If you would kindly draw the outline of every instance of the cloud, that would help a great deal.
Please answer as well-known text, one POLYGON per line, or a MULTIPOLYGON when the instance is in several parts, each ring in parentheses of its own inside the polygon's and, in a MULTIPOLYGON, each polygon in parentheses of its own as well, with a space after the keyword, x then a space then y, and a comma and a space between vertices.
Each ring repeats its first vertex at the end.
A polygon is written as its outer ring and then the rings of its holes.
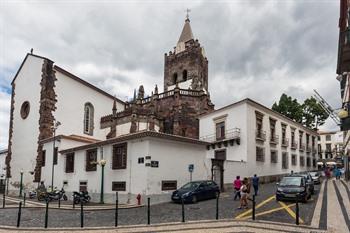
POLYGON ((247 97, 252 98, 267 106, 278 100, 283 92, 302 100, 313 94, 313 89, 317 89, 334 108, 339 107, 340 103, 338 83, 335 79, 335 73, 337 57, 339 2, 334 0, 312 1, 211 1, 92 1, 5 1, 0 2, 0 88, 1 102, 7 102, 6 106, 1 105, 1 146, 7 143, 8 113, 10 83, 26 53, 33 47, 35 53, 50 58, 58 65, 124 100, 133 96, 133 90, 141 84, 145 86, 146 94, 150 94, 157 82, 159 87, 163 86, 164 53, 168 52, 175 46, 183 26, 186 8, 191 8, 190 18, 194 35, 204 47, 209 61, 209 89, 213 102, 219 107, 247 97))

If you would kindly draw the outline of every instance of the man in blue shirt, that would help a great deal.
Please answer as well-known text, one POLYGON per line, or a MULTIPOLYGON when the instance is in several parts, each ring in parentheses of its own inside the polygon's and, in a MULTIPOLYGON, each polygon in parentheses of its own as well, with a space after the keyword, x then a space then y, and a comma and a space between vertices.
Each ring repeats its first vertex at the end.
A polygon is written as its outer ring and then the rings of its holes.
POLYGON ((255 194, 256 197, 258 194, 259 179, 255 173, 252 179, 252 182, 255 194))

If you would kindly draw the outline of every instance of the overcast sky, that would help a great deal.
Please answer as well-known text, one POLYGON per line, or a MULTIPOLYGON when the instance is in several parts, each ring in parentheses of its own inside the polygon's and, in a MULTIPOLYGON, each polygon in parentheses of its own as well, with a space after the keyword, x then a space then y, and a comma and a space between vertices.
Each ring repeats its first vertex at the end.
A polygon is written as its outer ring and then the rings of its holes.
MULTIPOLYGON (((209 89, 213 103, 218 108, 247 97, 251 98, 269 107, 284 93, 293 96, 301 102, 312 95, 315 88, 335 108, 339 108, 341 104, 339 86, 335 73, 337 56, 339 0, 278 0, 199 1, 90 1, 86 0, 74 1, 18 1, 0 0, 0 148, 7 147, 11 87, 10 83, 26 54, 32 47, 35 54, 50 58, 59 66, 86 80, 123 100, 132 97, 134 89, 143 83, 146 94, 150 94, 156 84, 162 88, 163 82, 164 53, 169 52, 176 44, 184 23, 186 8, 191 8, 190 19, 194 36, 204 46, 209 63, 209 89)), ((325 129, 338 129, 333 123, 328 120, 325 129)))

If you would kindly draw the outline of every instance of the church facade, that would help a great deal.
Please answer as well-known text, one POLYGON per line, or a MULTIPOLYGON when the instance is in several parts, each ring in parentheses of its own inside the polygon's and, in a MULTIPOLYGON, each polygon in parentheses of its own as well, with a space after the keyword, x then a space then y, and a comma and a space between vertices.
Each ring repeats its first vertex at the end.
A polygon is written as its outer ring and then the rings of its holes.
POLYGON ((236 175, 250 176, 256 171, 268 181, 293 170, 298 171, 310 170, 314 168, 300 161, 312 160, 314 153, 304 152, 302 140, 297 154, 292 148, 287 150, 287 132, 307 132, 308 140, 315 137, 316 133, 250 100, 215 110, 210 98, 208 82, 208 61, 203 48, 193 36, 189 19, 187 18, 175 49, 164 55, 164 92, 159 91, 157 84, 151 94, 146 97, 144 87, 140 86, 132 101, 124 102, 118 99, 56 65, 50 59, 32 54, 27 54, 12 83, 11 111, 8 150, 6 158, 6 176, 10 183, 9 191, 18 192, 18 184, 22 173, 25 190, 35 188, 40 181, 59 188, 63 186, 68 193, 80 190, 88 190, 95 201, 99 201, 102 188, 106 202, 114 202, 116 190, 120 193, 120 201, 125 203, 136 202, 136 195, 152 196, 152 203, 168 201, 171 192, 191 180, 214 179, 223 190, 227 189, 236 175), (255 130, 262 130, 262 121, 268 121, 264 117, 283 125, 281 131, 285 140, 281 142, 281 148, 273 149, 275 144, 268 141, 256 139, 255 130), (277 163, 265 160, 270 152, 280 158, 277 163), (256 111, 247 111, 252 106, 257 107, 256 111), (195 168, 190 174, 189 166, 195 168), (260 118, 254 118, 257 111, 260 118))

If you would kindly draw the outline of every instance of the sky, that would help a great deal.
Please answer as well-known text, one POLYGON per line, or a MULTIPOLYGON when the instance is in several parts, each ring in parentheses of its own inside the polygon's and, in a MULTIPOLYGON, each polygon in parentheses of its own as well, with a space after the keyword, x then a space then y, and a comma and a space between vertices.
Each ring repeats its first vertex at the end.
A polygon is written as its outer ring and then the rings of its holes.
MULTIPOLYGON (((10 84, 26 54, 33 48, 35 54, 49 58, 61 67, 123 100, 132 98, 134 89, 144 84, 146 95, 150 94, 156 84, 163 88, 164 60, 164 53, 168 53, 176 44, 180 35, 188 8, 193 33, 204 48, 209 62, 209 90, 215 109, 246 98, 251 98, 269 107, 284 93, 296 98, 301 102, 313 95, 313 89, 317 90, 333 108, 341 107, 339 84, 336 77, 339 7, 339 0, 243 0, 221 1, 121 1, 104 0, 100 1, 85 0, 67 1, 20 1, 0 0, 0 148, 7 148, 11 88, 10 84)), ((331 120, 327 120, 322 129, 333 130, 339 129, 331 120)))

